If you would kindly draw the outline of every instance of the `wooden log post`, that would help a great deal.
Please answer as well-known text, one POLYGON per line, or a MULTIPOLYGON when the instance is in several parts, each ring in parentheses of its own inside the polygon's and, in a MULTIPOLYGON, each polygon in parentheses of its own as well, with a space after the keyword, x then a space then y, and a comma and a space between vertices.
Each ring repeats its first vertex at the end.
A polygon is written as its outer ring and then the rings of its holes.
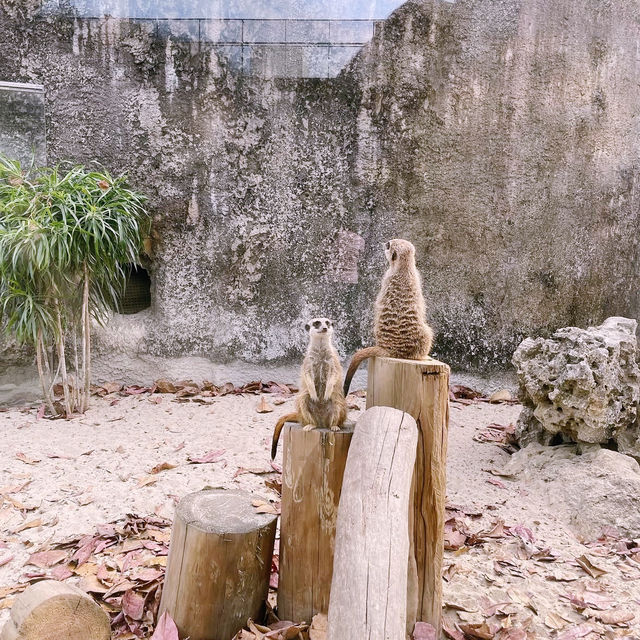
POLYGON ((358 420, 348 457, 338 515, 333 577, 328 618, 328 640, 364 638, 368 640, 405 640, 407 631, 408 556, 410 552, 409 523, 408 515, 411 496, 411 487, 418 435, 415 421, 409 414, 387 407, 375 407, 366 411, 358 420))
POLYGON ((188 494, 177 506, 173 527, 166 574, 159 615, 166 611, 174 620, 182 638, 187 636, 192 640, 228 640, 246 625, 248 617, 258 621, 262 616, 267 595, 275 537, 277 515, 257 513, 252 503, 256 496, 237 490, 214 489, 188 494))
POLYGON ((332 573, 336 522, 345 465, 354 427, 353 423, 346 423, 341 430, 336 432, 323 428, 306 431, 297 423, 287 423, 284 428, 282 505, 277 608, 279 619, 310 622, 315 614, 328 612, 332 573))
POLYGON ((111 637, 109 617, 93 599, 76 587, 52 580, 44 580, 32 585, 17 597, 12 607, 9 620, 5 624, 0 635, 0 640, 109 640, 111 637))
POLYGON ((417 572, 417 605, 416 620, 431 623, 436 630, 440 630, 442 601, 442 564, 444 549, 444 534, 446 483, 446 458, 448 431, 449 409, 448 399, 450 370, 448 365, 433 359, 417 361, 381 357, 371 359, 369 363, 367 398, 367 408, 375 406, 389 406, 405 411, 415 418, 418 428, 418 446, 413 484, 413 505, 410 519, 413 532, 413 551, 417 572))

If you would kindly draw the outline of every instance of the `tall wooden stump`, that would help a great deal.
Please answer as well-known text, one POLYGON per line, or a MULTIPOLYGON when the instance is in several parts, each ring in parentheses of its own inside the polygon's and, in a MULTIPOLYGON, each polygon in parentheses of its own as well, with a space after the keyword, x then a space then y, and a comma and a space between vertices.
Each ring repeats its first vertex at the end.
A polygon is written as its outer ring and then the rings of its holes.
POLYGON ((51 580, 46 580, 33 584, 17 597, 10 614, 10 618, 6 623, 0 635, 0 640, 109 640, 111 636, 109 617, 93 599, 84 592, 74 586, 51 580))
POLYGON ((282 507, 280 539, 280 554, 278 596, 278 615, 282 620, 305 621, 310 622, 315 613, 327 613, 328 609, 332 575, 336 522, 345 465, 353 431, 353 423, 346 423, 338 433, 319 428, 306 432, 297 423, 287 423, 284 428, 282 507))
POLYGON ((375 407, 366 411, 358 421, 348 457, 338 515, 334 569, 328 620, 328 640, 364 639, 371 640, 405 640, 407 627, 408 559, 410 552, 409 525, 408 515, 418 435, 415 420, 407 413, 387 407, 375 407))
POLYGON ((448 394, 450 366, 436 360, 414 361, 389 358, 373 358, 369 364, 367 399, 367 408, 375 406, 389 406, 405 411, 414 417, 418 426, 418 446, 413 484, 414 488, 412 513, 410 519, 413 530, 413 548, 417 570, 417 620, 427 622, 439 630, 441 621, 442 593, 442 563, 444 548, 444 530, 446 487, 446 459, 449 413, 448 394))
POLYGON ((176 510, 165 581, 159 615, 166 610, 176 623, 181 637, 188 637, 192 640, 230 640, 246 623, 248 618, 260 619, 268 590, 277 519, 275 515, 257 513, 252 504, 255 497, 245 492, 235 490, 213 489, 190 494, 181 500, 176 510))

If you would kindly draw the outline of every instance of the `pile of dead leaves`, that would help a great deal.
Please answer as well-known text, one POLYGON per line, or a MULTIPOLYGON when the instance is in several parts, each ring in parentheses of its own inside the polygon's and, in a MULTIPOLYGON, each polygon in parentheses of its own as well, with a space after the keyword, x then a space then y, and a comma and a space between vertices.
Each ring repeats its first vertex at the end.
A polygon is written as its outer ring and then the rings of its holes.
POLYGON ((515 436, 515 425, 511 423, 507 425, 503 425, 495 423, 491 423, 479 431, 473 436, 473 440, 478 442, 495 444, 510 454, 514 453, 519 448, 515 436))
POLYGON ((236 635, 232 640, 326 640, 327 618, 325 614, 318 614, 314 616, 311 624, 303 622, 299 623, 278 620, 270 608, 268 612, 268 617, 271 621, 266 625, 258 624, 250 619, 247 624, 247 628, 240 631, 236 635))
POLYGON ((69 538, 61 542, 50 545, 31 554, 27 564, 36 567, 24 575, 28 582, 49 578, 62 581, 80 577, 78 587, 91 594, 110 617, 114 639, 124 640, 150 637, 159 605, 166 564, 170 534, 170 522, 157 517, 140 517, 128 514, 124 520, 98 526, 94 534, 69 538))
POLYGON ((633 637, 633 622, 640 620, 637 608, 628 601, 618 601, 608 589, 607 581, 601 584, 598 579, 608 574, 608 567, 615 566, 631 580, 640 578, 640 546, 637 541, 623 538, 613 530, 607 532, 596 541, 586 544, 591 553, 577 557, 565 556, 538 540, 531 529, 521 524, 507 525, 499 518, 482 527, 478 521, 485 515, 478 510, 455 505, 448 505, 445 526, 445 547, 447 551, 443 575, 444 581, 451 582, 460 568, 457 557, 475 547, 489 559, 483 578, 489 584, 501 583, 505 598, 499 602, 493 602, 482 594, 471 602, 445 602, 444 633, 453 640, 528 640, 540 636, 533 630, 543 624, 550 636, 560 640, 633 637), (536 597, 526 589, 527 580, 534 574, 542 574, 552 583, 567 586, 561 588, 557 610, 540 610, 536 597))
POLYGON ((133 385, 125 386, 118 382, 108 382, 101 385, 92 387, 92 394, 101 397, 117 393, 121 396, 127 396, 145 394, 173 394, 178 398, 188 398, 198 396, 205 398, 232 395, 253 394, 257 395, 265 393, 287 395, 294 393, 298 390, 294 385, 289 385, 271 381, 264 382, 260 381, 253 381, 238 387, 229 382, 220 385, 216 385, 209 381, 198 383, 192 380, 174 381, 163 379, 155 380, 154 385, 148 386, 133 385))

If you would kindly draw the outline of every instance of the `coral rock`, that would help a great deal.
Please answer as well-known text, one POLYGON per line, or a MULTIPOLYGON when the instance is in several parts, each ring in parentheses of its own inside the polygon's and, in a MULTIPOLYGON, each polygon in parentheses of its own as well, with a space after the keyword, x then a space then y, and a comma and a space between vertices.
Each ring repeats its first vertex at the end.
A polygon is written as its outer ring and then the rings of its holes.
POLYGON ((513 357, 520 385, 520 398, 524 405, 516 429, 516 437, 522 446, 536 441, 546 445, 552 442, 613 443, 621 452, 640 457, 640 434, 638 426, 638 406, 640 398, 640 369, 636 361, 637 345, 635 320, 612 316, 599 326, 586 329, 569 327, 558 330, 549 338, 526 339, 519 345, 513 357))

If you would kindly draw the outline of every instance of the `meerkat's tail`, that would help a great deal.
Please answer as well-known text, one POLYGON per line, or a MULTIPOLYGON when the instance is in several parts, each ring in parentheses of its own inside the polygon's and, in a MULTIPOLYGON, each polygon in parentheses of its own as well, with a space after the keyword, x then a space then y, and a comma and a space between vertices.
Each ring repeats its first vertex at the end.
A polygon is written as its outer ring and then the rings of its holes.
POLYGON ((383 357, 389 355, 387 351, 381 347, 377 346, 370 347, 364 348, 354 354, 349 365, 345 378, 343 390, 345 397, 347 396, 353 376, 363 360, 373 357, 383 357))
POLYGON ((283 416, 279 419, 275 427, 273 436, 272 440, 271 459, 273 460, 276 455, 279 438, 283 427, 286 422, 299 422, 298 413, 291 413, 283 416))

